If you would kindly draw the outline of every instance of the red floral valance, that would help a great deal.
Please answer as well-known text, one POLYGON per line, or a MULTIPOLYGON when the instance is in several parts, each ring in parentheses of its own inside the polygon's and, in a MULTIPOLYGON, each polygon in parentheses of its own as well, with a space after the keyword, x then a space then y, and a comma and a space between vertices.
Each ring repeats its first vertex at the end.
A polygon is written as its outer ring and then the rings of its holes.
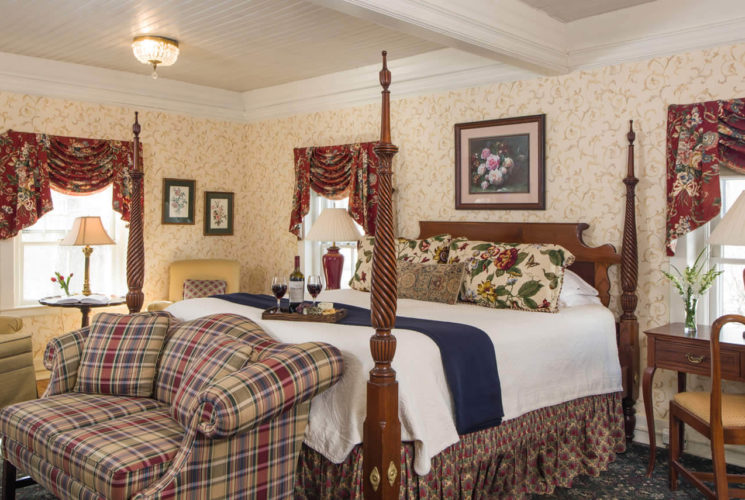
POLYGON ((132 143, 128 141, 100 140, 17 132, 10 130, 0 136, 0 239, 6 239, 14 236, 23 229, 32 225, 43 215, 52 209, 50 186, 66 194, 86 194, 100 191, 113 182, 113 209, 122 214, 123 220, 129 220, 132 185, 130 174, 132 167, 132 143))
POLYGON ((300 228, 303 218, 309 211, 310 188, 323 197, 331 199, 341 199, 349 196, 349 206, 348 211, 354 220, 363 227, 366 234, 374 235, 378 201, 378 179, 377 172, 379 161, 373 150, 374 142, 344 145, 298 148, 294 148, 296 189, 293 198, 293 205, 289 230, 300 238, 300 228))
POLYGON ((677 239, 714 218, 719 213, 721 206, 719 175, 720 166, 724 165, 738 172, 745 173, 745 116, 742 99, 703 102, 685 105, 671 105, 668 109, 667 140, 667 212, 666 239, 667 255, 674 255, 677 239))

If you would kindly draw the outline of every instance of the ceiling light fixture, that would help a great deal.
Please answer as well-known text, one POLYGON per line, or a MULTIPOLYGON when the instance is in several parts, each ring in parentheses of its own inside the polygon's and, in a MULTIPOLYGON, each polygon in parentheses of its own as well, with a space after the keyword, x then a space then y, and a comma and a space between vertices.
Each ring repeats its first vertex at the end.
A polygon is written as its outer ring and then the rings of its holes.
POLYGON ((151 64, 153 68, 152 76, 155 80, 158 76, 156 70, 158 65, 165 66, 169 66, 175 63, 179 54, 178 41, 173 39, 159 36, 144 35, 135 37, 132 43, 133 52, 136 58, 143 64, 151 64))

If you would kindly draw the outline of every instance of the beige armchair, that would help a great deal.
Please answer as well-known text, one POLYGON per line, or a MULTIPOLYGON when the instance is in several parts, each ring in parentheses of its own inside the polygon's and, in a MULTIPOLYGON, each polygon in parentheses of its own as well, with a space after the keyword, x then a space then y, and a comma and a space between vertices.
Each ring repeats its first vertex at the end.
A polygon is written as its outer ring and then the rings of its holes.
POLYGON ((168 300, 158 301, 150 303, 147 308, 150 312, 164 309, 172 303, 183 299, 183 289, 184 283, 187 279, 198 280, 223 280, 227 283, 226 293, 234 293, 239 291, 240 281, 240 265, 238 261, 226 259, 193 259, 189 260, 174 261, 169 267, 169 285, 168 300))
POLYGON ((0 316, 0 381, 0 407, 37 398, 36 385, 31 336, 29 332, 20 332, 23 324, 22 319, 8 316, 0 316))

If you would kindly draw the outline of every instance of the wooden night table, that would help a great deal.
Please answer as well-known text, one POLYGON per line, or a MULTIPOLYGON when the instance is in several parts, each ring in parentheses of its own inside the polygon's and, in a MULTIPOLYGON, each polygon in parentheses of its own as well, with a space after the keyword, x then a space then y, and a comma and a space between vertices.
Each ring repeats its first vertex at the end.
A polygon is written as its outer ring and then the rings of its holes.
MULTIPOLYGON (((673 370, 677 372, 678 392, 686 391, 686 373, 710 376, 710 342, 711 326, 698 325, 696 334, 690 335, 684 334, 684 323, 672 323, 644 331, 647 336, 647 366, 644 372, 642 384, 643 396, 649 439, 650 451, 647 474, 651 476, 655 463, 656 440, 652 404, 652 379, 657 368, 673 370)), ((745 343, 742 326, 733 324, 731 329, 728 324, 722 329, 720 349, 723 379, 739 381, 745 381, 745 343)))
POLYGON ((59 297, 48 297, 39 299, 39 303, 52 307, 74 307, 80 309, 82 317, 81 327, 86 327, 89 323, 90 308, 109 307, 123 304, 126 300, 125 298, 121 297, 110 298, 104 303, 89 303, 83 302, 61 303, 54 302, 59 297))

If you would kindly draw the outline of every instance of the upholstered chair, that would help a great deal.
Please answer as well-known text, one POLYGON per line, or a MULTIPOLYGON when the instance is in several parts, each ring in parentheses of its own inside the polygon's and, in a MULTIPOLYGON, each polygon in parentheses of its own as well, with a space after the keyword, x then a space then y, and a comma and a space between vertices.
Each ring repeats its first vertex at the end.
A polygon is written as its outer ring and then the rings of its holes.
MULTIPOLYGON (((745 316, 735 315, 726 315, 717 319, 713 325, 710 342, 710 359, 712 388, 710 392, 683 392, 676 394, 670 405, 670 489, 675 491, 679 472, 709 499, 745 498, 745 490, 728 488, 728 483, 732 482, 745 483, 745 475, 727 474, 726 467, 724 445, 729 444, 745 445, 745 394, 723 394, 721 384, 720 332, 725 324, 734 322, 745 326, 745 316), (682 427, 685 423, 710 440, 714 473, 697 472, 688 469, 680 463, 682 427), (703 481, 714 481, 715 490, 710 489, 703 481)), ((737 329, 735 334, 740 335, 741 329, 737 329)))
MULTIPOLYGON (((165 309, 169 305, 184 298, 185 284, 188 286, 196 282, 225 281, 225 291, 220 293, 234 293, 239 291, 240 281, 240 265, 238 261, 226 259, 193 259, 172 262, 169 267, 169 290, 167 299, 150 303, 147 308, 151 312, 165 309)), ((198 293, 192 297, 198 296, 198 293)))
POLYGON ((30 332, 21 332, 23 323, 21 318, 6 316, 0 316, 0 381, 0 407, 37 398, 32 346, 30 332))

